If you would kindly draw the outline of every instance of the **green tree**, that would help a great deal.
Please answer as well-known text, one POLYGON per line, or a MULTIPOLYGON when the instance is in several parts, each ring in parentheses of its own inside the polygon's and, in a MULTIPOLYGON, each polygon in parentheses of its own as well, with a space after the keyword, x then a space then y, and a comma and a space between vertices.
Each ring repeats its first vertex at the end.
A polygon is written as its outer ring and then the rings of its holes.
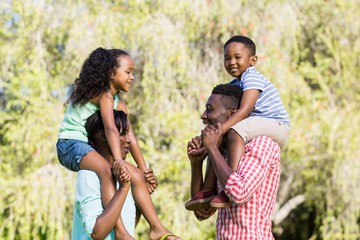
MULTIPOLYGON (((160 218, 168 228, 186 239, 215 239, 215 217, 199 223, 191 212, 185 211, 183 203, 189 199, 190 174, 186 154, 186 142, 199 133, 202 127, 200 116, 207 98, 214 85, 231 80, 223 68, 223 43, 233 34, 243 34, 252 38, 257 45, 259 60, 257 66, 279 89, 292 121, 289 143, 282 153, 282 177, 274 219, 274 233, 278 239, 358 239, 360 235, 360 202, 358 198, 360 174, 359 148, 360 96, 359 72, 360 58, 360 24, 357 20, 360 10, 359 0, 305 1, 299 2, 274 0, 254 1, 217 0, 205 1, 151 1, 145 0, 79 1, 51 0, 31 1, 7 0, 0 3, 0 145, 0 239, 69 239, 71 225, 74 178, 75 174, 60 166, 56 157, 57 130, 62 119, 69 86, 77 76, 82 63, 91 51, 99 46, 126 49, 136 60, 136 79, 131 91, 123 96, 127 102, 132 123, 146 160, 157 173, 160 185, 152 196, 160 218)), ((137 239, 147 239, 148 226, 143 218, 137 228, 137 239)))

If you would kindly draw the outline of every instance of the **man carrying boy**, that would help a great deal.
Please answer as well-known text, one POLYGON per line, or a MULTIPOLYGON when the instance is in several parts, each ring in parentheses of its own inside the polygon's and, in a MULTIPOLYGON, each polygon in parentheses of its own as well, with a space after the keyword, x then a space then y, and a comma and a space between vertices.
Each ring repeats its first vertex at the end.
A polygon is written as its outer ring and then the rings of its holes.
MULTIPOLYGON (((202 167, 204 159, 208 156, 208 163, 214 170, 218 180, 218 191, 223 190, 233 202, 229 207, 219 208, 216 229, 217 239, 274 239, 271 230, 271 218, 275 205, 280 176, 280 146, 267 136, 258 136, 246 144, 244 156, 238 147, 243 141, 235 128, 231 128, 226 134, 222 132, 220 124, 224 122, 238 110, 242 92, 238 85, 222 84, 215 87, 206 104, 206 109, 201 117, 206 127, 202 132, 202 136, 194 137, 188 144, 188 155, 191 165, 191 193, 192 197, 202 190, 204 182, 202 167), (232 170, 226 162, 234 159, 241 159, 236 171, 232 170)), ((208 219, 217 210, 211 207, 194 211, 196 217, 200 220, 208 219)))

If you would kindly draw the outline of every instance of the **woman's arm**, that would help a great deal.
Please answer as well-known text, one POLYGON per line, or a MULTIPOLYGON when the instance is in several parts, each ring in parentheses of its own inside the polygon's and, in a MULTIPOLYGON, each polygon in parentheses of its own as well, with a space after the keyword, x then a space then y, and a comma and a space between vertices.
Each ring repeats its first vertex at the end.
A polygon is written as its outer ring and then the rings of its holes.
POLYGON ((100 214, 96 220, 91 236, 94 239, 104 239, 110 232, 115 226, 115 225, 117 221, 120 216, 121 210, 125 201, 126 197, 128 193, 129 187, 122 187, 121 189, 117 190, 109 205, 108 206, 102 214, 100 214))
POLYGON ((97 217, 96 222, 91 235, 93 239, 104 239, 110 232, 114 228, 116 223, 120 216, 121 210, 127 196, 130 185, 130 175, 128 170, 123 162, 118 161, 114 163, 114 171, 118 181, 120 185, 120 189, 118 189, 107 208, 106 208, 104 212, 97 217))
POLYGON ((75 194, 75 206, 77 218, 75 227, 83 229, 79 232, 85 233, 88 237, 92 237, 95 239, 104 239, 111 232, 120 216, 121 211, 130 186, 126 186, 116 191, 114 196, 105 210, 105 212, 101 201, 100 180, 94 171, 82 170, 78 173, 75 194))

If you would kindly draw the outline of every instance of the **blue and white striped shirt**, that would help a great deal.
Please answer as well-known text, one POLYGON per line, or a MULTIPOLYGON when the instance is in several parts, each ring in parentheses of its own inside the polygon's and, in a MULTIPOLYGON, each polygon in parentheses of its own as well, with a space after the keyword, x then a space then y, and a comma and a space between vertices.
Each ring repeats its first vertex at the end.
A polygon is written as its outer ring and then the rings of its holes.
POLYGON ((280 98, 278 91, 274 85, 263 75, 259 72, 253 67, 249 67, 242 75, 240 81, 237 79, 232 80, 229 84, 234 84, 240 86, 244 91, 248 90, 255 89, 259 90, 260 92, 258 99, 253 110, 250 114, 250 116, 256 116, 273 119, 286 124, 290 125, 290 121, 289 116, 280 98))

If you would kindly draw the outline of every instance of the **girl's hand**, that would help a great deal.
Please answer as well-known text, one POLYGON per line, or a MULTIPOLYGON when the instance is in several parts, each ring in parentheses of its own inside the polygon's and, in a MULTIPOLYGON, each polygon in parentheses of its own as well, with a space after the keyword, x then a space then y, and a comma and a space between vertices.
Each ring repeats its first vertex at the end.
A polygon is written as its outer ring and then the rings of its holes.
POLYGON ((114 162, 113 167, 113 172, 117 180, 122 187, 130 187, 130 181, 131 177, 128 169, 125 165, 125 161, 121 160, 118 160, 114 162))
POLYGON ((158 185, 157 178, 154 173, 153 170, 154 169, 148 168, 144 173, 146 183, 150 194, 154 192, 158 185))

